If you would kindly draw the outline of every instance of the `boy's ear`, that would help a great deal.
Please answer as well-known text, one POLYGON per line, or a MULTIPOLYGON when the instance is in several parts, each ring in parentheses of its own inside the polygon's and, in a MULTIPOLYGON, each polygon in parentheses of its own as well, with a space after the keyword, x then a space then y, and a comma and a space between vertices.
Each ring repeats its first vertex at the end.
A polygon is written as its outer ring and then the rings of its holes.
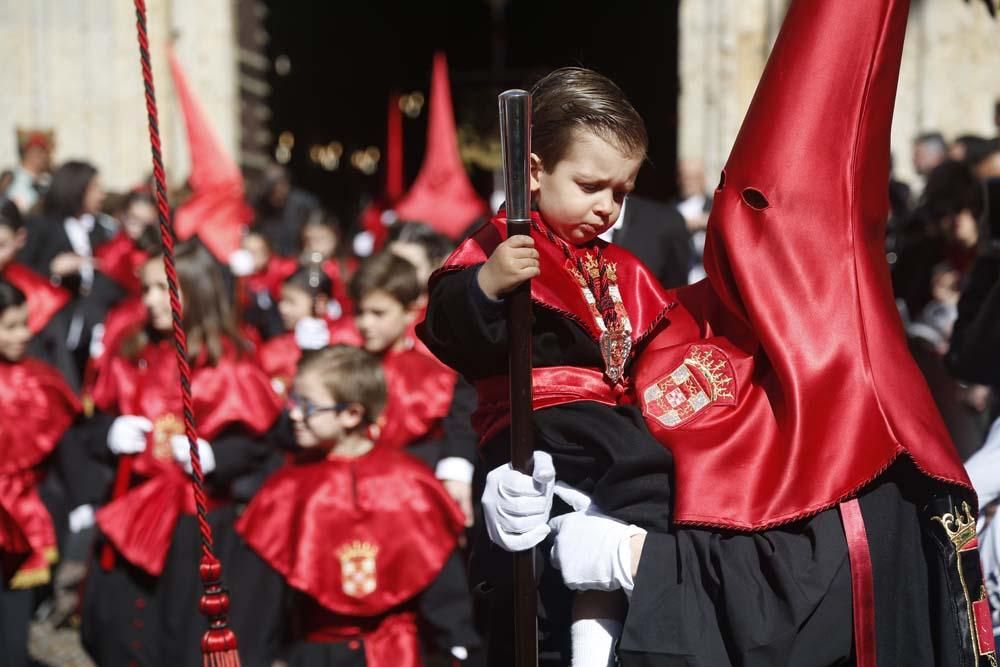
POLYGON ((362 405, 357 403, 352 403, 340 413, 342 425, 345 430, 353 430, 360 426, 364 419, 365 411, 362 405))
POLYGON ((529 178, 530 189, 533 194, 540 189, 540 183, 539 176, 543 168, 541 158, 535 153, 530 153, 529 178))
POLYGON ((410 306, 406 308, 406 317, 408 324, 412 324, 423 311, 423 309, 427 302, 427 298, 426 295, 420 295, 410 306))

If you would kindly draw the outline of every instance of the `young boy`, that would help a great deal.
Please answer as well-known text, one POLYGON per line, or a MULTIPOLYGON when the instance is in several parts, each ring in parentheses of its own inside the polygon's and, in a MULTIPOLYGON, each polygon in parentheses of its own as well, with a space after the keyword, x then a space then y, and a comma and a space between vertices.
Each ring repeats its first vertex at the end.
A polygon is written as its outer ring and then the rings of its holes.
MULTIPOLYGON (((507 323, 502 297, 526 280, 532 279, 533 321, 532 339, 535 448, 551 453, 558 478, 593 495, 595 503, 617 519, 646 528, 665 532, 669 526, 672 460, 669 452, 650 435, 637 408, 619 403, 628 390, 628 366, 641 345, 661 328, 671 304, 650 272, 631 254, 596 238, 616 222, 625 196, 632 190, 646 150, 647 138, 643 121, 615 84, 593 71, 565 67, 545 77, 534 86, 530 185, 535 209, 532 235, 507 238, 502 216, 483 226, 455 252, 431 280, 428 316, 417 332, 433 353, 476 385, 480 404, 474 418, 488 470, 509 460, 507 350, 507 323)), ((617 601, 577 598, 579 625, 574 631, 574 664, 607 664, 613 644, 617 601), (603 649, 579 650, 584 617, 597 615, 605 629, 603 649), (596 613, 582 612, 593 602, 596 613)), ((510 585, 498 580, 511 569, 490 547, 477 555, 495 599, 490 651, 495 664, 503 664, 502 651, 511 644, 510 585)))
POLYGON ((462 659, 475 636, 469 627, 469 603, 440 596, 442 575, 462 566, 453 556, 463 524, 462 515, 427 468, 396 449, 376 445, 372 434, 386 400, 386 386, 378 360, 359 348, 337 345, 310 354, 301 362, 290 399, 295 438, 299 449, 294 459, 272 475, 249 504, 236 527, 250 546, 283 578, 293 597, 288 658, 290 667, 320 664, 416 667, 422 664, 417 622, 419 617, 433 628, 443 647, 451 648, 454 656, 462 659))
POLYGON ((407 451, 433 466, 437 462, 441 421, 448 412, 456 380, 455 373, 431 357, 418 351, 408 333, 421 308, 423 290, 414 266, 409 262, 390 253, 382 253, 367 260, 356 273, 351 286, 357 308, 356 323, 365 350, 379 358, 386 380, 388 395, 384 422, 378 440, 379 444, 396 448, 407 447, 407 451))

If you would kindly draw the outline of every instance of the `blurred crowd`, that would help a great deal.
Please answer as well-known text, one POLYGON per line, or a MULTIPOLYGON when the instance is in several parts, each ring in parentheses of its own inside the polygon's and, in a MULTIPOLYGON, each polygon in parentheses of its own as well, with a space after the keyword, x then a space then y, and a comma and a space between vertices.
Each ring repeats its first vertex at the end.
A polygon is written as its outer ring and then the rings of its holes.
MULTIPOLYGON (((97 664, 189 664, 190 651, 169 652, 165 645, 190 643, 193 652, 205 627, 197 618, 197 526, 184 504, 166 530, 164 553, 132 534, 174 510, 164 506, 165 484, 154 503, 148 482, 172 475, 152 463, 190 472, 192 465, 180 421, 171 344, 174 323, 161 255, 158 207, 152 183, 144 181, 128 192, 106 193, 98 169, 88 161, 56 161, 52 133, 21 131, 17 164, 0 176, 0 358, 12 368, 35 358, 56 371, 45 383, 4 380, 0 449, 11 459, 13 435, 56 429, 34 457, 17 469, 0 464, 2 508, 15 477, 35 489, 53 524, 54 540, 23 534, 30 546, 4 554, 0 654, 27 658, 23 630, 28 618, 82 629, 82 641, 97 664), (147 501, 159 515, 135 509, 147 501)), ((347 628, 341 620, 304 632, 277 617, 262 624, 263 608, 288 609, 275 559, 246 545, 255 539, 240 517, 275 470, 302 448, 303 424, 326 408, 296 376, 299 363, 340 345, 364 349, 384 386, 385 400, 374 402, 364 434, 378 447, 404 451, 420 462, 461 519, 458 530, 441 529, 454 543, 413 591, 412 600, 378 609, 379 618, 414 617, 419 650, 431 660, 474 662, 479 638, 461 563, 462 531, 476 521, 477 442, 469 422, 475 407, 475 391, 428 353, 413 333, 426 302, 428 278, 461 240, 426 221, 379 215, 380 229, 340 219, 276 165, 264 170, 242 204, 252 211, 233 249, 196 232, 176 248, 177 268, 202 441, 201 460, 209 487, 211 523, 232 590, 257 589, 253 609, 234 601, 231 615, 248 665, 291 659, 309 665, 292 640, 332 631, 339 637, 371 637, 372 628, 347 628)), ((886 253, 901 319, 914 354, 989 515, 1000 494, 1000 426, 1000 157, 1000 138, 927 132, 913 140, 914 182, 890 181, 886 253)), ((668 289, 705 278, 700 260, 712 200, 701 163, 691 159, 678 164, 678 200, 667 203, 629 196, 619 222, 604 237, 638 254, 668 289)), ((182 210, 198 193, 170 192, 172 209, 182 210)), ((987 580, 996 595, 1000 564, 986 562, 987 580)), ((391 497, 413 481, 409 472, 383 491, 391 497)), ((361 546, 339 562, 347 568, 351 558, 376 558, 361 546)), ((17 540, 0 530, 0 552, 17 540)), ((987 539, 983 559, 1000 557, 987 539)), ((469 231, 483 220, 468 220, 469 231)))

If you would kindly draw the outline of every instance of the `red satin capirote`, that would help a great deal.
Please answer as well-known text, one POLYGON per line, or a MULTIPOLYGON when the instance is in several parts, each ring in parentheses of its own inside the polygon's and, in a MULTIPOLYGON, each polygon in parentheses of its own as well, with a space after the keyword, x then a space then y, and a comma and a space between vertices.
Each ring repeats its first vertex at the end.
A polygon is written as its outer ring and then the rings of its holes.
POLYGON ((129 236, 123 232, 119 232, 116 236, 109 241, 95 248, 94 255, 99 270, 122 287, 131 295, 141 295, 141 281, 138 272, 149 257, 147 253, 138 248, 129 236))
POLYGON ((174 231, 178 239, 186 240, 196 235, 220 262, 226 264, 232 252, 239 248, 244 229, 253 220, 253 211, 245 201, 244 182, 239 167, 222 145, 190 86, 177 58, 172 49, 168 49, 168 60, 186 129, 191 166, 188 182, 192 191, 191 196, 175 210, 173 222, 174 231))
POLYGON ((401 449, 425 436, 432 435, 440 426, 441 421, 449 411, 457 378, 456 373, 433 358, 414 349, 390 350, 381 355, 381 363, 386 382, 387 398, 386 405, 380 420, 380 430, 377 442, 379 446, 401 449))
MULTIPOLYGON (((181 514, 193 514, 195 510, 193 492, 186 474, 174 460, 170 443, 171 435, 183 435, 181 394, 172 342, 149 343, 136 359, 114 356, 102 368, 92 392, 95 406, 106 412, 147 417, 154 425, 146 449, 135 457, 133 471, 142 481, 120 497, 111 501, 98 511, 97 520, 104 535, 127 560, 154 575, 161 574, 175 524, 181 514)), ((200 436, 209 442, 227 428, 238 427, 252 435, 262 434, 274 423, 282 408, 280 399, 271 387, 269 378, 256 364, 250 352, 240 355, 228 344, 222 357, 214 367, 201 362, 192 365, 193 410, 200 436)), ((215 498, 216 505, 225 499, 215 498)))
MULTIPOLYGON (((632 327, 633 350, 662 324, 665 314, 673 305, 654 276, 641 262, 625 249, 595 238, 591 243, 584 246, 568 246, 574 256, 586 252, 595 257, 598 250, 603 250, 604 261, 616 266, 617 286, 632 327)), ((532 304, 552 310, 576 322, 598 343, 602 334, 588 305, 581 288, 570 272, 573 267, 559 246, 544 235, 532 230, 531 234, 539 255, 541 276, 531 281, 532 304)), ((429 290, 433 291, 436 281, 449 272, 460 270, 485 262, 499 244, 507 238, 505 216, 496 216, 458 247, 429 281, 429 290)), ((533 221, 540 226, 545 224, 538 212, 531 212, 533 221)))
POLYGON ((399 220, 423 220, 437 231, 456 240, 478 217, 487 213, 487 206, 475 191, 461 160, 454 118, 446 57, 441 51, 434 55, 429 105, 426 151, 420 170, 409 191, 396 203, 395 210, 399 220))
POLYGON ((736 373, 736 405, 711 405, 677 428, 668 428, 646 415, 651 431, 673 451, 676 476, 676 522, 755 530, 810 516, 854 494, 905 452, 926 475, 970 489, 968 480, 924 380, 911 357, 893 299, 884 251, 891 119, 909 3, 905 0, 840 0, 836 2, 793 2, 714 196, 704 259, 709 278, 675 294, 683 306, 670 313, 671 324, 649 344, 634 368, 637 394, 682 363, 691 342, 711 341, 726 353, 736 373))
POLYGON ((330 611, 350 617, 379 616, 408 601, 427 587, 442 569, 463 530, 464 516, 426 465, 397 450, 378 446, 359 458, 331 457, 310 463, 288 463, 269 477, 254 497, 237 523, 237 529, 251 548, 283 576, 289 585, 309 595, 330 611), (373 559, 374 588, 370 592, 350 595, 350 584, 345 584, 340 553, 353 544, 369 545, 377 550, 373 559))
MULTIPOLYGON (((81 404, 56 370, 37 360, 27 358, 15 363, 0 363, 0 548, 5 566, 17 560, 20 575, 28 575, 28 581, 32 578, 29 572, 44 572, 47 581, 47 568, 51 564, 56 548, 55 533, 51 517, 37 492, 40 465, 54 450, 59 440, 80 412, 81 404)), ((6 582, 16 573, 6 567, 3 573, 6 582)))
POLYGON ((71 294, 63 288, 52 285, 50 281, 27 267, 18 263, 10 263, 0 271, 0 276, 24 293, 28 309, 28 326, 33 335, 39 333, 59 310, 69 302, 71 294))

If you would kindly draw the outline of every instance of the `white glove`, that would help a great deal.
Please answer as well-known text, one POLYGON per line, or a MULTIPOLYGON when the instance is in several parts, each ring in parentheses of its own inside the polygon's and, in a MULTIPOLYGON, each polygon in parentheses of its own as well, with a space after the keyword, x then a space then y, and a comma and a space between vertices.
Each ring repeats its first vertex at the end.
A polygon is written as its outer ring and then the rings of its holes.
POLYGON ((314 350, 321 349, 329 345, 330 341, 330 334, 328 325, 323 319, 308 317, 300 320, 296 323, 294 333, 296 342, 299 348, 303 350, 314 350))
POLYGON ((107 446, 116 455, 140 453, 146 449, 148 433, 152 432, 153 424, 149 419, 140 416, 124 415, 115 419, 109 431, 107 438, 107 446))
POLYGON ((77 507, 70 512, 68 516, 68 521, 71 532, 75 534, 93 526, 95 523, 95 513, 92 505, 86 504, 77 507))
MULTIPOLYGON (((192 468, 189 443, 188 439, 186 435, 173 435, 170 441, 175 461, 181 464, 184 469, 188 474, 192 474, 192 468)), ((213 450, 210 444, 206 441, 200 438, 198 440, 198 448, 202 471, 204 475, 207 475, 215 469, 216 463, 213 450)))
POLYGON ((229 267, 234 276, 238 277, 242 277, 250 275, 254 272, 254 260, 252 254, 248 251, 244 249, 237 249, 230 254, 228 260, 229 267))
POLYGON ((482 501, 486 526, 491 541, 508 551, 520 551, 528 549, 540 543, 551 532, 547 523, 551 511, 555 472, 551 456, 547 452, 535 451, 533 455, 533 474, 529 476, 514 470, 510 464, 497 467, 487 475, 482 501))
POLYGON ((632 536, 646 534, 645 530, 609 517, 601 513, 585 494, 569 487, 558 485, 554 493, 577 510, 549 520, 550 529, 556 534, 550 556, 553 567, 561 570, 564 581, 568 588, 575 590, 597 590, 608 591, 622 589, 630 598, 634 584, 632 576, 631 540, 632 536))

